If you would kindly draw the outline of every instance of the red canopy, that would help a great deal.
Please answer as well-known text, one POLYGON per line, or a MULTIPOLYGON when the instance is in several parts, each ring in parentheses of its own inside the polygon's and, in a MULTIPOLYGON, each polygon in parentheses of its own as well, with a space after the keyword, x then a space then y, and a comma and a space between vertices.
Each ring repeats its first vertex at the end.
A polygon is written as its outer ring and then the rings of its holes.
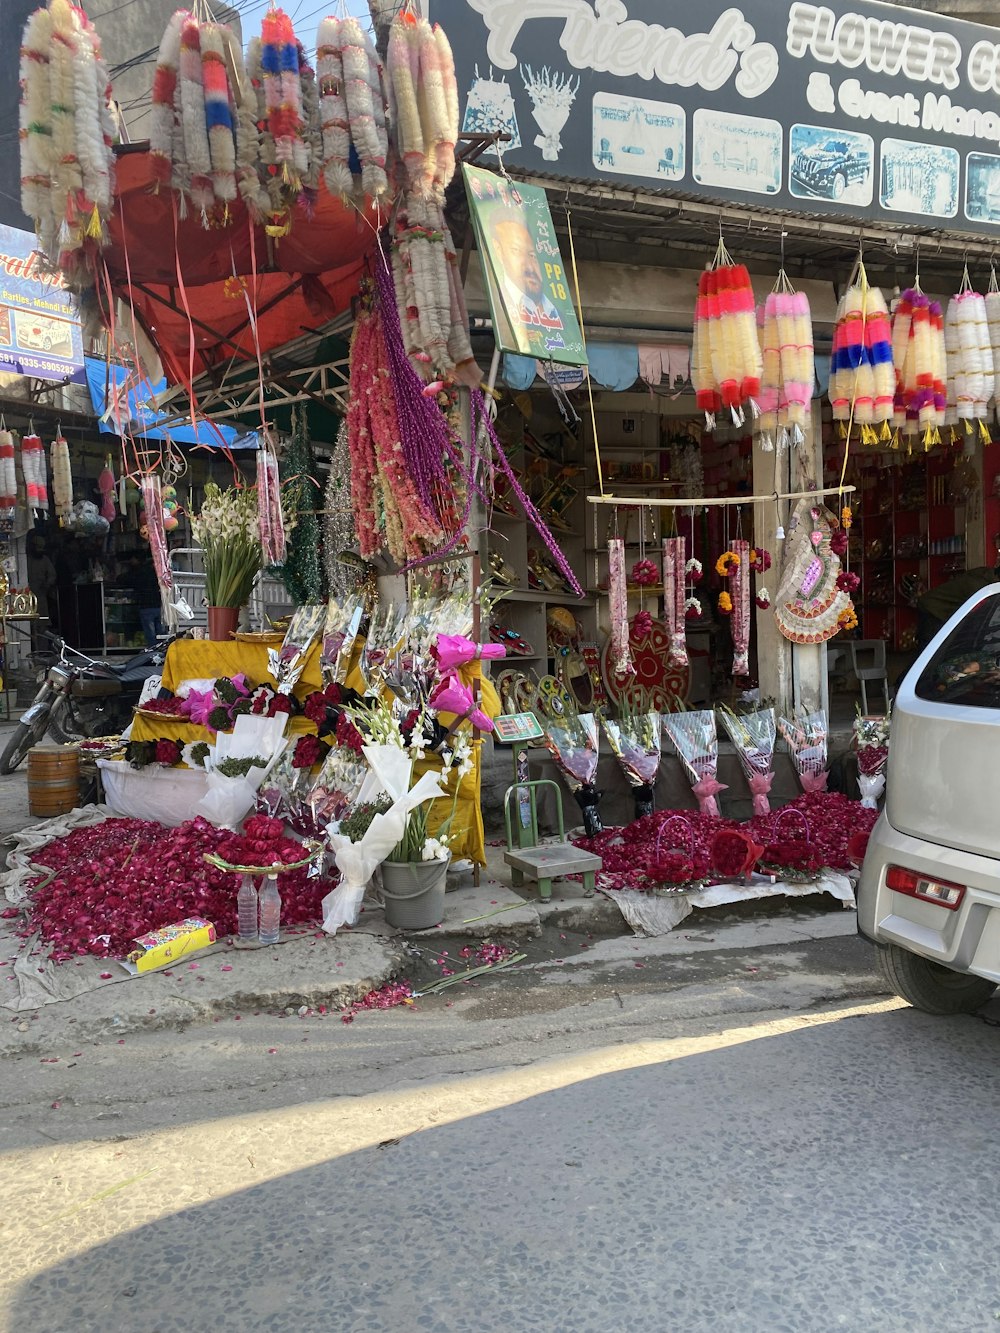
MULTIPOLYGON (((171 189, 156 189, 148 152, 125 152, 117 162, 117 199, 111 227, 112 242, 102 253, 114 294, 127 302, 130 295, 137 316, 159 350, 168 382, 188 383, 193 335, 193 376, 214 368, 257 359, 245 292, 254 308, 259 346, 262 354, 322 328, 350 308, 368 260, 376 247, 376 215, 373 207, 364 212, 342 204, 322 188, 311 217, 300 206, 293 209, 291 230, 287 236, 271 237, 262 225, 252 227, 242 203, 231 204, 228 224, 206 228, 193 212, 181 221, 178 198, 171 189)), ((106 277, 99 259, 98 280, 103 306, 107 306, 106 277)))

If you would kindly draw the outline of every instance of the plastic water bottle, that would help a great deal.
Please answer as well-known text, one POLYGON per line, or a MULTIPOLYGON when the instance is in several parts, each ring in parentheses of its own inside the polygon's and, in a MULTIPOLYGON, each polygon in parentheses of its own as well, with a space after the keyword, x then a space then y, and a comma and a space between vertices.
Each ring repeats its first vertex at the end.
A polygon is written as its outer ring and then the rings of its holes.
POLYGON ((238 893, 238 938, 247 941, 255 941, 258 937, 258 893, 252 877, 244 874, 238 893))
POLYGON ((277 876, 267 876, 265 884, 260 894, 260 902, 259 939, 261 944, 274 944, 278 942, 280 931, 281 899, 277 883, 277 876))

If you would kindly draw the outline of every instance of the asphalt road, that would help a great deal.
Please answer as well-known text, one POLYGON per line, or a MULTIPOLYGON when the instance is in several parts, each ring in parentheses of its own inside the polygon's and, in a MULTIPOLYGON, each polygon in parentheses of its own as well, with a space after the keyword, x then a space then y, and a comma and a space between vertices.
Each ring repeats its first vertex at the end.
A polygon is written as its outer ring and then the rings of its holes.
POLYGON ((676 960, 547 961, 387 1013, 360 1013, 349 1027, 332 1015, 246 1015, 183 1031, 153 1031, 4 1062, 0 1112, 4 1197, 0 1299, 5 1329, 53 1333, 294 1330, 298 1333, 594 1331, 964 1333, 996 1328, 1000 1313, 1000 1216, 996 1207, 997 1073, 1000 1030, 974 1018, 929 1019, 880 996, 865 945, 843 939, 703 956, 680 974, 676 960))

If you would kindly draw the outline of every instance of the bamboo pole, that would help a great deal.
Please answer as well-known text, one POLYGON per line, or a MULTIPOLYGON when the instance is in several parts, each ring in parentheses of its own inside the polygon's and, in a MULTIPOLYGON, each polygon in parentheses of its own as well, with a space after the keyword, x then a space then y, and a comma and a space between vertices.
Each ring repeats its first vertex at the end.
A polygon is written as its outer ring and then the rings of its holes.
POLYGON ((792 492, 773 492, 769 494, 719 497, 689 497, 677 498, 630 496, 617 496, 610 494, 586 496, 588 503, 638 507, 678 508, 682 509, 754 504, 791 500, 820 498, 830 495, 847 495, 855 492, 856 488, 853 484, 826 488, 792 492))

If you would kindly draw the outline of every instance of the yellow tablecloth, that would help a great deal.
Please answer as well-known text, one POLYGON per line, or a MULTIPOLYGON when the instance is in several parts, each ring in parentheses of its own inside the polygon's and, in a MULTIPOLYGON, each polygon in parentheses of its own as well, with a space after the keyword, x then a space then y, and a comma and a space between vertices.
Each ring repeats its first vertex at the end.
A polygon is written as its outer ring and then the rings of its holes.
MULTIPOLYGON (((252 686, 273 682, 268 672, 266 647, 258 644, 226 643, 203 640, 178 640, 169 646, 162 675, 163 688, 174 693, 185 680, 213 679, 245 673, 252 686)), ((453 856, 485 864, 485 839, 481 805, 481 754, 482 738, 473 747, 474 768, 462 781, 455 817, 450 831, 453 856)), ((134 741, 169 739, 185 744, 201 741, 214 742, 214 732, 194 724, 135 716, 131 733, 134 741)), ((475 661, 460 669, 462 682, 471 687, 479 680, 482 710, 492 718, 501 712, 500 700, 491 682, 482 677, 481 662, 475 661)), ((322 686, 318 642, 309 652, 294 694, 300 700, 322 686)), ((433 835, 451 812, 451 799, 436 801, 427 824, 433 835)), ((345 683, 361 692, 366 686, 358 668, 361 640, 357 641, 345 683)), ((316 725, 300 714, 289 719, 288 733, 292 736, 316 732, 316 725)), ((440 759, 433 755, 415 765, 415 777, 430 769, 440 769, 440 759)), ((454 719, 451 715, 441 714, 442 725, 448 726, 454 719)))

